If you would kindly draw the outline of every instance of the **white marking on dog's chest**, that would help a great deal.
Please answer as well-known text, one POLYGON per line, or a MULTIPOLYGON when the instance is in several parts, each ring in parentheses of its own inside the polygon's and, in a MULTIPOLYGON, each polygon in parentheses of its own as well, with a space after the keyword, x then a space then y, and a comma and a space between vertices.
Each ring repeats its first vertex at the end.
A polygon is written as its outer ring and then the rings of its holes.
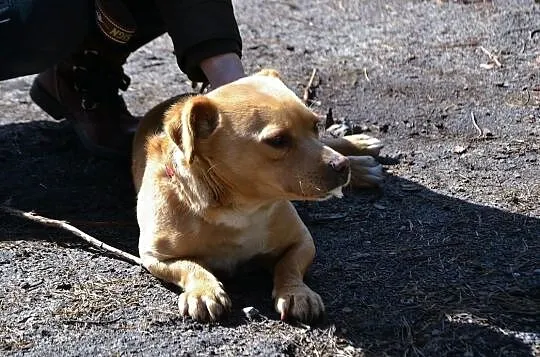
POLYGON ((269 223, 273 208, 257 211, 251 214, 230 211, 222 214, 217 217, 214 222, 239 231, 233 241, 231 239, 230 254, 226 254, 215 257, 208 262, 213 269, 231 272, 238 264, 246 261, 257 255, 267 253, 271 250, 267 245, 269 234, 269 223))
POLYGON ((255 223, 262 223, 260 222, 254 222, 258 217, 249 216, 242 212, 233 211, 229 211, 218 215, 214 220, 214 223, 237 229, 244 229, 248 228, 255 223))

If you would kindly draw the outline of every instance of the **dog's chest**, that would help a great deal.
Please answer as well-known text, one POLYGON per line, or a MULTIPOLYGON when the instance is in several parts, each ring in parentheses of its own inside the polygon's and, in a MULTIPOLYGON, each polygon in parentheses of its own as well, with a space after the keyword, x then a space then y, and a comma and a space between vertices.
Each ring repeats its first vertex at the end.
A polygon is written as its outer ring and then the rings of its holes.
POLYGON ((271 249, 268 244, 270 228, 269 226, 270 222, 271 210, 265 210, 247 215, 236 212, 226 212, 217 216, 215 222, 223 229, 219 237, 221 249, 218 249, 219 254, 210 258, 207 262, 211 268, 221 271, 230 272, 234 270, 237 265, 250 259, 257 255, 269 253, 271 249))

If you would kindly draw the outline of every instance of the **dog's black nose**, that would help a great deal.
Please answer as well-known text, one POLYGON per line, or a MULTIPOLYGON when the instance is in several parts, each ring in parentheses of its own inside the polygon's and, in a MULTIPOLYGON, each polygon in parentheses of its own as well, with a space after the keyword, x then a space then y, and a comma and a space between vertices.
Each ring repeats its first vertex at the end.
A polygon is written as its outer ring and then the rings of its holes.
POLYGON ((349 169, 350 163, 347 157, 343 156, 337 156, 329 162, 329 164, 335 172, 342 173, 349 169))

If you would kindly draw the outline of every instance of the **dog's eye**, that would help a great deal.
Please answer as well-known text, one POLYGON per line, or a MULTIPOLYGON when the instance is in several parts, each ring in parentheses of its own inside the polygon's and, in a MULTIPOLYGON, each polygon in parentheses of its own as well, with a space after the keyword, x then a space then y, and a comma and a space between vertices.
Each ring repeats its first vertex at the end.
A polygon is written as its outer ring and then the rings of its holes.
POLYGON ((290 143, 290 138, 286 135, 277 135, 270 137, 263 140, 265 144, 277 149, 280 149, 288 147, 290 143))

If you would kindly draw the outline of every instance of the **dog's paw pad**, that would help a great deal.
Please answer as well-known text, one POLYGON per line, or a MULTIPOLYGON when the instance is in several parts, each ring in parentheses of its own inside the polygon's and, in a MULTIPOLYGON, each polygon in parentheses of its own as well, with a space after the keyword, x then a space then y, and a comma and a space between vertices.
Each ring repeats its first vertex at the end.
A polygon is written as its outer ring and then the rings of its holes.
POLYGON ((350 135, 343 137, 353 145, 360 151, 361 151, 363 155, 368 155, 377 156, 380 152, 384 145, 379 139, 363 134, 356 134, 354 135, 350 135))
POLYGON ((230 299, 220 283, 217 284, 201 284, 182 293, 179 298, 178 303, 180 311, 184 316, 189 316, 195 320, 204 322, 209 321, 217 321, 230 311, 232 304, 230 299))
POLYGON ((312 290, 306 285, 303 285, 291 288, 290 287, 285 290, 274 293, 275 306, 276 310, 280 315, 282 320, 293 320, 303 322, 309 322, 318 320, 324 315, 325 309, 323 302, 320 296, 312 290))
POLYGON ((383 183, 384 177, 383 166, 371 156, 353 156, 349 157, 351 173, 351 178, 350 185, 354 187, 378 187, 383 183))

